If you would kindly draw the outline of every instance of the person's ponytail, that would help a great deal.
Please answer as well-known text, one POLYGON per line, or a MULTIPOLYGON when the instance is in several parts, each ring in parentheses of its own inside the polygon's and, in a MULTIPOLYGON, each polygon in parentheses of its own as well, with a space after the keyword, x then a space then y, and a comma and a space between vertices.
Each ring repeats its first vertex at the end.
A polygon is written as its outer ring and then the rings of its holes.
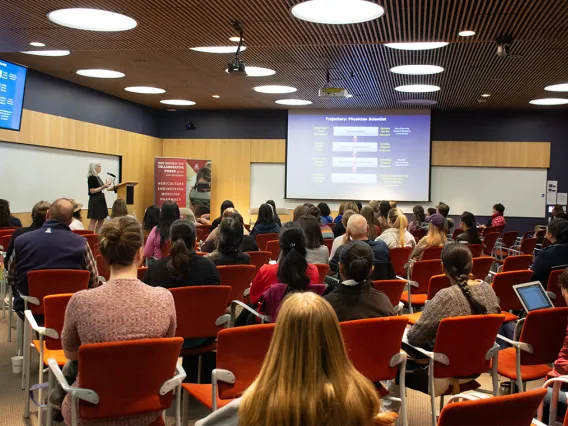
POLYGON ((471 292, 470 286, 468 284, 469 274, 463 274, 455 278, 457 282, 457 284, 468 301, 472 309, 475 314, 487 314, 487 308, 483 305, 478 302, 473 296, 471 292))
POLYGON ((170 254, 170 258, 167 264, 167 267, 172 277, 179 279, 189 275, 190 271, 190 266, 194 251, 189 249, 182 238, 178 238, 172 245, 170 254))
POLYGON ((400 208, 394 208, 389 211, 388 216, 389 220, 393 223, 392 227, 399 230, 399 247, 405 247, 405 236, 406 230, 408 226, 408 220, 400 208))
POLYGON ((293 245, 286 253, 282 255, 279 261, 278 272, 277 274, 279 282, 286 284, 288 287, 286 293, 302 291, 305 291, 310 282, 310 278, 306 274, 308 264, 305 257, 305 249, 296 249, 293 245))

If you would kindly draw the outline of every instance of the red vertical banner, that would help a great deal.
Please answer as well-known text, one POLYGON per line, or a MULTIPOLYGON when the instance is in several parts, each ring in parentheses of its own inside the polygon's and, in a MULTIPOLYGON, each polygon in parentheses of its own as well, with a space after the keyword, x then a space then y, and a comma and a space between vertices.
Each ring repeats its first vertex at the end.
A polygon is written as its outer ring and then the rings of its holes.
POLYGON ((186 176, 187 160, 178 158, 171 158, 155 157, 155 204, 161 207, 165 201, 170 200, 176 202, 179 207, 187 207, 187 180, 186 176))

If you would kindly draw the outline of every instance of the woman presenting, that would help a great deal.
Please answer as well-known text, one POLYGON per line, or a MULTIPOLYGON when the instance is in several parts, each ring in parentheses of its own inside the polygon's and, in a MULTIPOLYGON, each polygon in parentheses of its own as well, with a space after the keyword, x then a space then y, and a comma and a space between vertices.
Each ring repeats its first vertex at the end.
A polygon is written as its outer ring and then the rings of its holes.
POLYGON ((101 166, 99 162, 94 162, 89 165, 88 180, 89 195, 88 212, 88 218, 91 219, 89 225, 89 230, 93 230, 97 234, 104 223, 104 219, 108 216, 108 210, 105 197, 103 191, 111 186, 109 179, 105 184, 98 175, 101 171, 101 166))

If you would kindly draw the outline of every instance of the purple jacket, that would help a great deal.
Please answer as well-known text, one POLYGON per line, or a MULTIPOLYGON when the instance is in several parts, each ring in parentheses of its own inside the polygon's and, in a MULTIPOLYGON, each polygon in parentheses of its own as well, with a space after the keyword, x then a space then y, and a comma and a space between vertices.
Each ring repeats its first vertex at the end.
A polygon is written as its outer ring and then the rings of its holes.
MULTIPOLYGON (((275 322, 282 302, 285 296, 287 284, 278 283, 280 284, 274 284, 261 295, 261 308, 258 310, 262 313, 270 316, 272 321, 275 322)), ((309 284, 305 291, 307 291, 315 293, 321 296, 328 287, 324 284, 309 284)))

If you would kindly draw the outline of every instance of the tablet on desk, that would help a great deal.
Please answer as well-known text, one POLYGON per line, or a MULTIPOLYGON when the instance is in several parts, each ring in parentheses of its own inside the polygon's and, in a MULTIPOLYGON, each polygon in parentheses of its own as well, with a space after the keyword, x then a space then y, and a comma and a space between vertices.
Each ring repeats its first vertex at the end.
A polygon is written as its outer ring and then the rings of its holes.
POLYGON ((552 308, 554 307, 550 299, 539 281, 530 282, 522 284, 514 285, 513 288, 526 311, 528 312, 539 309, 552 308))

